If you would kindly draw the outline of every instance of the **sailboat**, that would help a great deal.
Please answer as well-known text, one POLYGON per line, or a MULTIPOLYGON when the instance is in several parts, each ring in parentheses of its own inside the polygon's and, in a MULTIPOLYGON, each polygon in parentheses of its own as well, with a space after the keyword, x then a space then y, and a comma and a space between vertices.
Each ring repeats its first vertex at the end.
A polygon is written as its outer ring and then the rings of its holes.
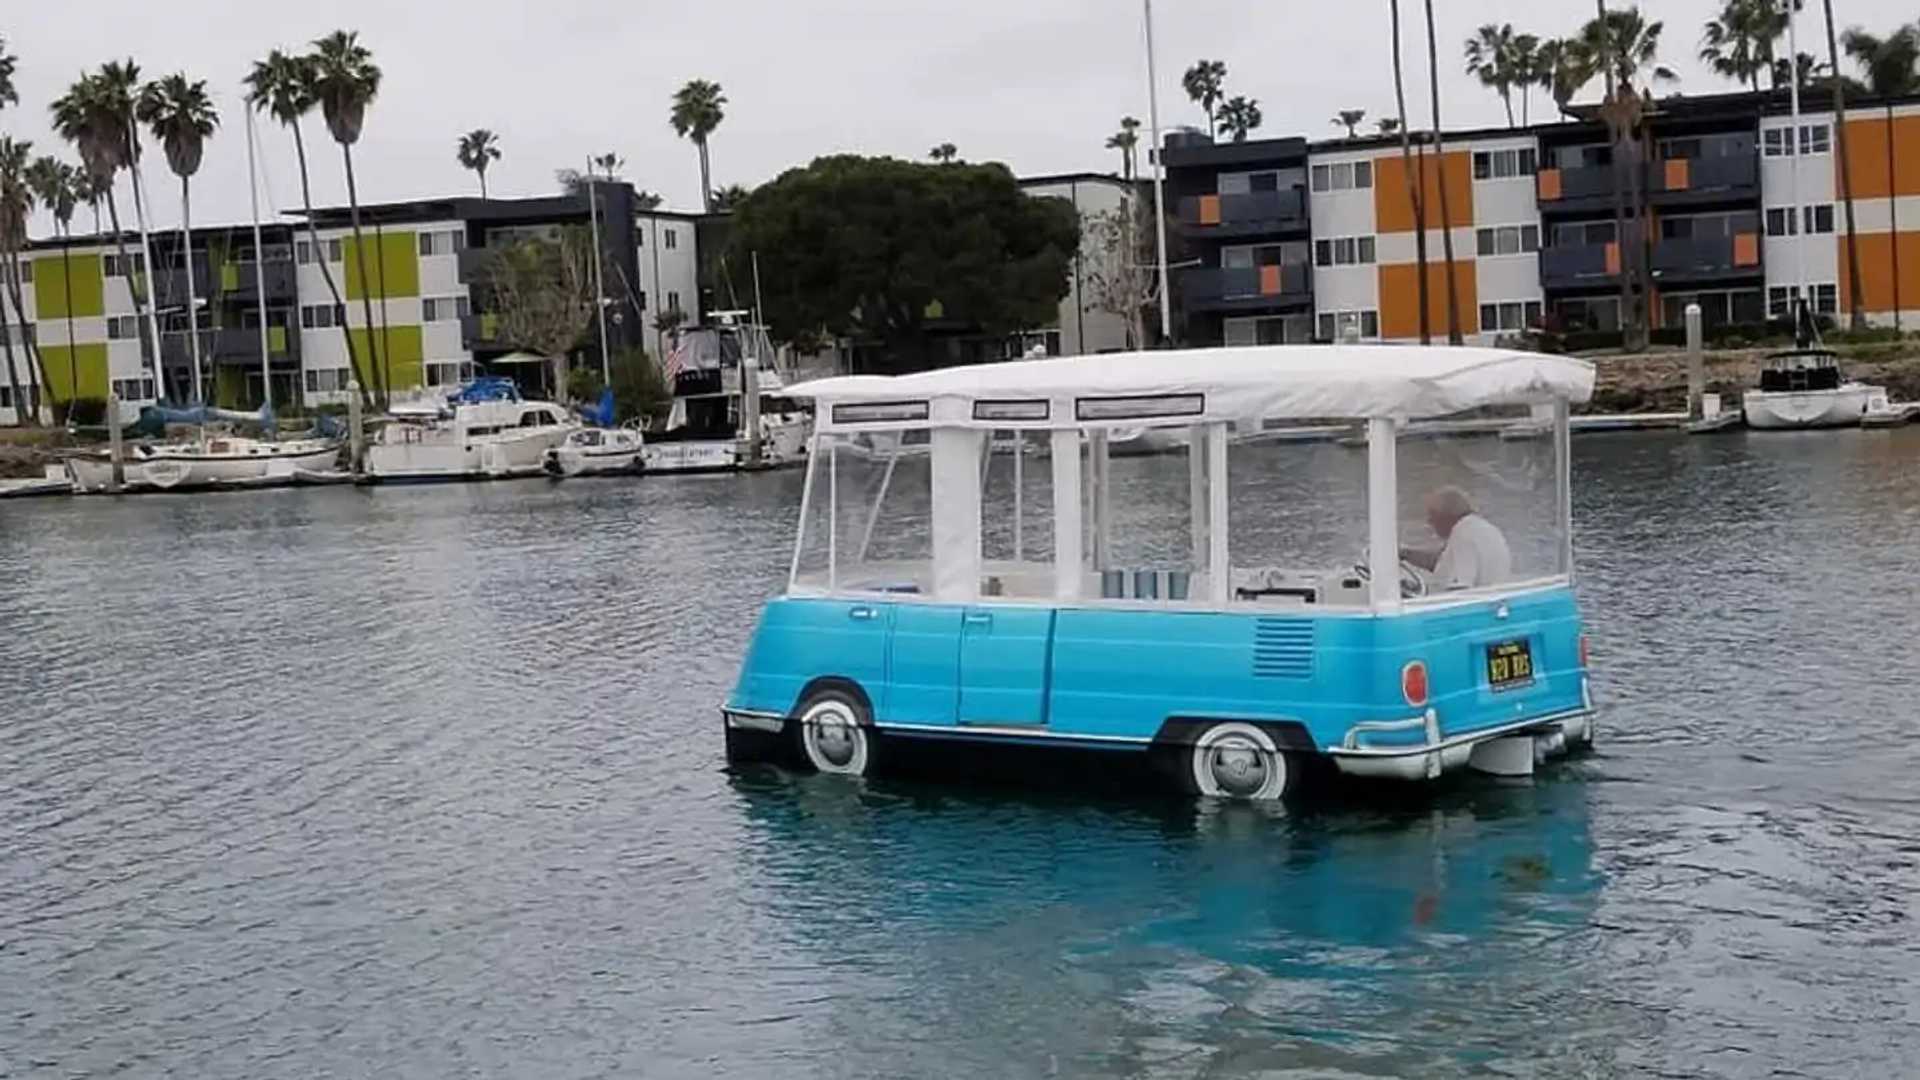
MULTIPOLYGON (((1750 428, 1765 430, 1824 428, 1858 426, 1871 410, 1888 408, 1886 388, 1844 379, 1836 352, 1821 346, 1809 304, 1810 291, 1805 278, 1805 261, 1800 250, 1810 230, 1802 229, 1794 251, 1800 279, 1791 299, 1796 347, 1764 358, 1758 388, 1744 393, 1742 401, 1746 422, 1750 428)), ((1790 82, 1791 120, 1787 142, 1793 153, 1791 168, 1792 207, 1801 206, 1799 176, 1806 149, 1802 144, 1800 84, 1797 78, 1790 82)), ((1798 56, 1794 14, 1790 4, 1786 13, 1790 55, 1798 56)), ((1844 123, 1844 117, 1835 117, 1835 123, 1844 123)))

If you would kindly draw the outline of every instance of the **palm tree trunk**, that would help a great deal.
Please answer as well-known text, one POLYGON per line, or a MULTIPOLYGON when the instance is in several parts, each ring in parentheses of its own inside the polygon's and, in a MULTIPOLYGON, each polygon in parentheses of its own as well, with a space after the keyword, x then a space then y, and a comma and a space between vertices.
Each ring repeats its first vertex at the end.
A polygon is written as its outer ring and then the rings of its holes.
POLYGON ((1647 185, 1647 162, 1643 160, 1642 147, 1646 144, 1642 133, 1631 133, 1627 141, 1630 151, 1630 184, 1636 236, 1636 243, 1632 253, 1639 305, 1633 333, 1629 342, 1634 351, 1644 351, 1650 345, 1650 333, 1654 315, 1651 270, 1653 233, 1647 185))
MULTIPOLYGON (((311 194, 309 167, 302 133, 297 121, 289 125, 295 142, 301 180, 304 214, 309 236, 309 241, 336 312, 343 312, 345 307, 341 293, 333 275, 315 224, 311 194)), ((368 373, 362 369, 350 330, 342 318, 340 328, 347 349, 350 367, 359 386, 362 404, 371 405, 371 385, 368 373)))
POLYGON ((23 345, 37 373, 40 390, 40 404, 51 411, 52 385, 42 352, 38 345, 37 336, 26 336, 25 329, 31 325, 24 310, 23 296, 18 267, 18 251, 6 253, 4 273, 0 277, 4 277, 6 292, 13 305, 19 325, 23 327, 23 345))
POLYGON ((1444 146, 1441 126, 1437 55, 1437 41, 1433 11, 1433 0, 1426 0, 1425 5, 1429 51, 1431 104, 1441 222, 1441 231, 1446 279, 1448 341, 1450 345, 1463 345, 1463 336, 1461 332, 1449 202, 1447 190, 1444 146))
POLYGON ((0 346, 4 347, 9 387, 17 424, 26 427, 37 426, 37 413, 27 410, 27 398, 20 382, 14 353, 10 321, 7 317, 4 304, 0 304, 0 346))
POLYGON ((707 140, 703 137, 697 141, 701 176, 703 206, 706 212, 712 213, 712 190, 710 178, 710 171, 708 147, 707 140))
POLYGON ((1886 103, 1888 195, 1892 260, 1893 298, 1893 324, 1897 333, 1902 329, 1899 257, 1896 178, 1893 136, 1894 127, 1892 99, 1886 103))
MULTIPOLYGON (((1860 265, 1851 178, 1851 165, 1847 147, 1844 81, 1840 74, 1832 4, 1832 0, 1823 0, 1835 118, 1835 145, 1841 161, 1841 187, 1847 233, 1850 279, 1853 286, 1850 290, 1851 329, 1857 332, 1866 328, 1862 297, 1860 265)), ((1889 203, 1897 202, 1897 192, 1889 191, 1889 203)), ((1898 246, 1898 235, 1890 234, 1896 251, 1898 246)), ((1796 131, 1794 149, 1799 150, 1796 131)))
POLYGON ((1515 128, 1515 119, 1513 111, 1512 96, 1511 88, 1504 88, 1501 92, 1507 120, 1510 129, 1515 128))
POLYGON ((1427 257, 1423 200, 1424 152, 1418 164, 1413 154, 1405 101, 1403 69, 1400 53, 1400 13, 1398 0, 1390 0, 1394 78, 1404 175, 1415 226, 1418 318, 1421 344, 1430 344, 1431 338, 1428 305, 1427 257))
POLYGON ((146 316, 147 290, 145 283, 151 281, 151 267, 135 273, 117 211, 117 201, 110 185, 106 193, 107 206, 119 260, 128 282, 129 292, 135 309, 136 337, 141 343, 141 353, 144 372, 154 374, 157 386, 165 386, 158 359, 159 342, 150 340, 149 323, 146 316))
POLYGON ((182 176, 182 211, 183 268, 187 298, 189 356, 193 367, 190 383, 192 394, 197 403, 204 405, 208 403, 202 382, 202 359, 198 333, 197 300, 192 271, 190 220, 190 180, 182 176))
POLYGON ((352 161, 350 144, 341 143, 349 193, 351 224, 355 242, 355 259, 362 286, 362 300, 366 331, 366 339, 374 383, 374 406, 383 410, 387 407, 386 373, 383 369, 381 353, 374 344, 374 319, 370 293, 370 282, 366 270, 364 256, 364 240, 357 197, 357 186, 352 161))
POLYGON ((488 197, 485 170, 481 169, 478 173, 482 201, 485 201, 488 197))

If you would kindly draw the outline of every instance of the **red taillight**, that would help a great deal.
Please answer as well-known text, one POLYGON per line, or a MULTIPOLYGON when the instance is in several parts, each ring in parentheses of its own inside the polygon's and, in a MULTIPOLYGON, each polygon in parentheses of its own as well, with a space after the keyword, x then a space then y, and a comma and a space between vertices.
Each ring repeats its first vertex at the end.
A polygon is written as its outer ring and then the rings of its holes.
POLYGON ((1401 675, 1401 687, 1404 699, 1410 707, 1423 707, 1427 704, 1429 695, 1429 681, 1427 667, 1423 661, 1415 660, 1409 662, 1403 667, 1401 675))
POLYGON ((1580 666, 1584 669, 1589 667, 1589 645, 1587 635, 1581 634, 1578 640, 1578 653, 1580 666))

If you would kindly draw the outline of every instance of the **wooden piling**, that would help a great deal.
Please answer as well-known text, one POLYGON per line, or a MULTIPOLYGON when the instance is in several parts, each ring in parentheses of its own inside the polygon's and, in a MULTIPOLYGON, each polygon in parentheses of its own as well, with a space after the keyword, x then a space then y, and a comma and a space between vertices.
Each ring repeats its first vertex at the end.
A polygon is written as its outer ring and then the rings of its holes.
POLYGON ((120 417, 120 399, 117 393, 109 392, 106 405, 106 419, 109 436, 109 453, 110 467, 108 489, 109 494, 120 494, 124 484, 124 440, 120 417))
POLYGON ((1684 316, 1685 320, 1687 359, 1688 415, 1690 419, 1697 420, 1702 418, 1702 401, 1705 390, 1702 313, 1699 304, 1695 302, 1687 305, 1684 316))

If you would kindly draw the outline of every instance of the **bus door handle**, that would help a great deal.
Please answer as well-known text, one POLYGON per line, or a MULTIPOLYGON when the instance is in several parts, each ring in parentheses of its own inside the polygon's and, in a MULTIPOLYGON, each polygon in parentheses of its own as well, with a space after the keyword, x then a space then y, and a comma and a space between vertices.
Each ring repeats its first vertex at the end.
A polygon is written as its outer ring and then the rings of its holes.
POLYGON ((983 628, 990 628, 992 624, 992 617, 990 613, 979 611, 969 611, 964 616, 963 621, 966 625, 983 628))
POLYGON ((851 607, 848 611, 848 617, 853 620, 860 621, 869 621, 877 618, 877 612, 873 607, 864 605, 851 607))

